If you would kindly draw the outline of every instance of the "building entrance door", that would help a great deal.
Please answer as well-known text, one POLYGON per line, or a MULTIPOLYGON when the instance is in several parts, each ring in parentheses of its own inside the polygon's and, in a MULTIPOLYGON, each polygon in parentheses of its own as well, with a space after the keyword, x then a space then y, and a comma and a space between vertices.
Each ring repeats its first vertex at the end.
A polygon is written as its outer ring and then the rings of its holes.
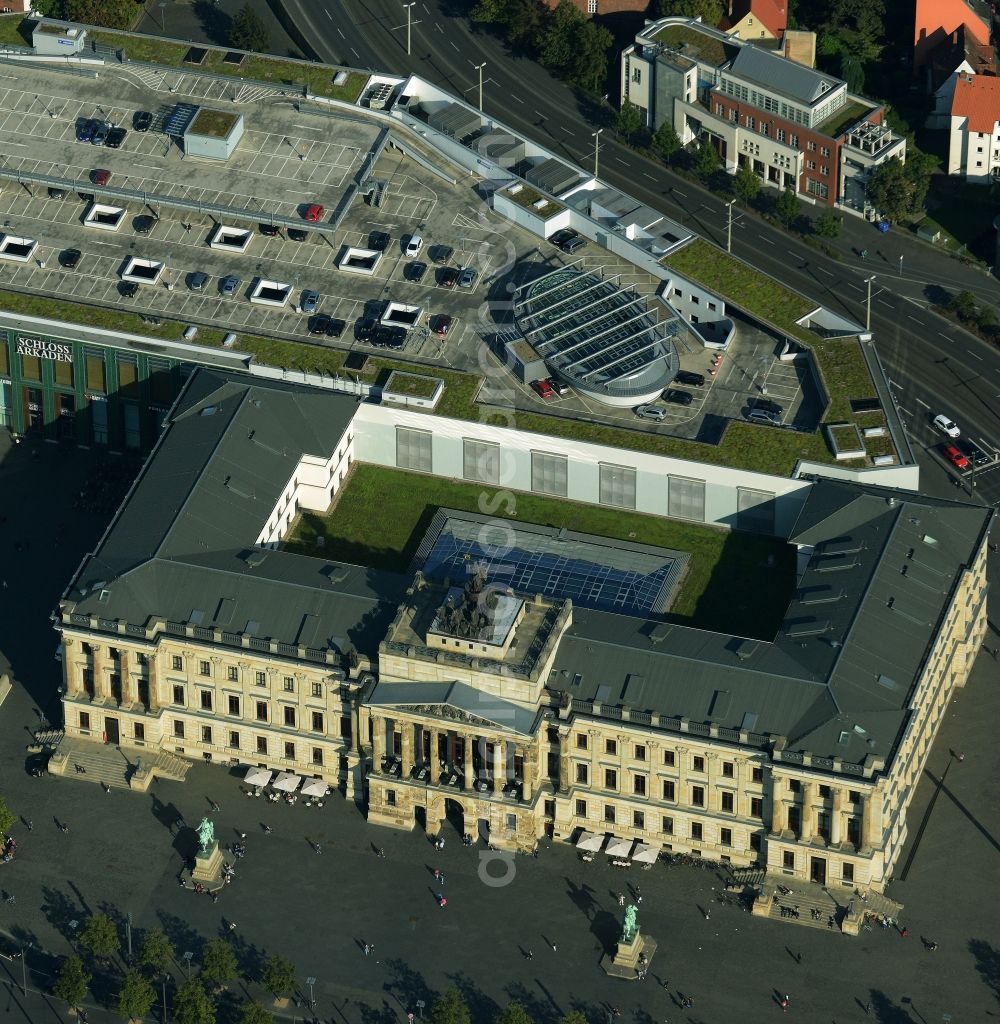
POLYGON ((825 859, 818 857, 811 857, 811 869, 810 876, 812 881, 824 885, 826 884, 826 863, 825 859))
POLYGON ((120 738, 119 722, 117 718, 109 717, 105 719, 105 730, 106 740, 109 744, 118 745, 120 738))
POLYGON ((490 829, 488 820, 484 818, 480 818, 478 821, 478 835, 480 840, 483 844, 488 846, 490 839, 490 829))

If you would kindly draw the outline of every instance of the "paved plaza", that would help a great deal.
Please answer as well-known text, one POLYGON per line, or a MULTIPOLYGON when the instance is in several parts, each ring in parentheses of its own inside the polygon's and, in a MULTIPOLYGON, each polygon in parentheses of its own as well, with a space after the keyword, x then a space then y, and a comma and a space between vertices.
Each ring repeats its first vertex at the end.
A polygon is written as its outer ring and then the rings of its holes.
MULTIPOLYGON (((395 1022, 451 984, 463 988, 478 1023, 516 997, 541 1024, 578 1008, 599 1024, 615 1006, 628 1023, 765 1021, 781 1012, 775 999, 790 995, 789 1014, 814 1023, 858 1021, 980 1022, 1000 1014, 1000 936, 994 883, 1000 846, 1000 752, 991 735, 1000 710, 997 663, 985 653, 948 715, 910 812, 908 841, 889 895, 904 903, 905 938, 892 929, 863 932, 859 938, 757 918, 713 901, 721 883, 714 871, 659 864, 649 871, 616 871, 598 859, 586 865, 564 844, 509 861, 480 847, 466 848, 450 823, 440 852, 421 834, 370 828, 357 808, 334 795, 321 810, 245 797, 238 776, 219 766, 195 765, 184 783, 157 782, 148 794, 111 791, 77 779, 31 778, 24 770, 25 745, 41 714, 56 714, 59 673, 49 615, 67 578, 106 523, 109 497, 128 477, 121 459, 27 444, 0 450, 0 551, 6 585, 0 593, 0 666, 17 680, 0 713, 3 795, 23 821, 14 828, 19 856, 0 868, 0 886, 17 900, 1 908, 2 952, 31 941, 29 995, 21 996, 21 961, 0 960, 0 1006, 7 1020, 61 1020, 63 1006, 32 993, 70 947, 71 924, 98 910, 133 919, 135 932, 159 925, 196 963, 205 940, 229 936, 251 980, 265 957, 278 952, 295 963, 306 998, 305 978, 314 975, 317 1018, 346 1024, 395 1022), (197 843, 191 827, 210 812, 223 844, 246 830, 248 851, 218 903, 177 886, 177 874, 197 843), (658 940, 658 951, 645 982, 608 980, 598 963, 621 929, 620 892, 636 896, 641 886, 640 927, 658 940), (681 995, 693 997, 694 1008, 680 1009, 681 995), (449 905, 440 910, 435 893, 444 891, 449 905), (939 943, 931 953, 921 939, 939 943)), ((94 1005, 90 1021, 115 1020, 94 1005)), ((306 1012, 289 1004, 286 1020, 306 1012)))

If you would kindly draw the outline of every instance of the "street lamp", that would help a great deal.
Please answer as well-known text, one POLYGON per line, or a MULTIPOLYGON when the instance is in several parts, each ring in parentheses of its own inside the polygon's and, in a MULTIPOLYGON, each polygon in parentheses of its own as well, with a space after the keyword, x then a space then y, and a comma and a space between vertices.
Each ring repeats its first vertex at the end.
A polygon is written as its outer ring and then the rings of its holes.
POLYGON ((733 214, 733 206, 737 200, 734 198, 726 203, 728 216, 727 225, 727 253, 731 253, 732 232, 733 214))
POLYGON ((425 1000, 416 1000, 415 1004, 417 1009, 420 1021, 423 1020, 422 1012, 425 1006, 425 1000))
POLYGON ((194 953, 190 951, 185 951, 182 957, 184 961, 186 974, 186 980, 190 980, 190 968, 194 953))
POLYGON ((483 70, 486 65, 485 61, 477 65, 473 64, 474 69, 478 71, 479 79, 479 83, 478 87, 479 91, 479 108, 481 112, 483 109, 483 70))
POLYGON ((899 259, 899 276, 902 277, 903 261, 903 254, 900 254, 899 259))
POLYGON ((598 177, 599 167, 599 136, 603 133, 604 129, 602 128, 590 134, 594 141, 594 177, 598 177))
POLYGON ((416 0, 411 0, 411 2, 403 4, 407 14, 407 55, 411 55, 411 12, 413 7, 415 6, 416 0))
POLYGON ((27 997, 27 978, 26 955, 27 951, 33 947, 33 942, 29 942, 21 947, 22 973, 22 991, 24 996, 27 997))
POLYGON ((313 992, 314 986, 317 980, 314 976, 311 976, 306 979, 306 984, 308 985, 310 992, 310 1008, 314 1010, 316 1005, 313 992))
POLYGON ((867 289, 866 320, 866 332, 870 331, 871 311, 871 288, 872 282, 876 279, 876 275, 872 275, 866 279, 867 289))

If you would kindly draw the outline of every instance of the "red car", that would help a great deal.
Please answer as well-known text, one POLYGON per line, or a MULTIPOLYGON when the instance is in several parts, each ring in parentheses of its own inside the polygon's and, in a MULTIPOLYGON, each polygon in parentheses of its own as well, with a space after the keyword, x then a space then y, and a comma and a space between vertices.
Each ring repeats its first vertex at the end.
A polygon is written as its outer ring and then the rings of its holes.
POLYGON ((548 400, 554 398, 556 393, 551 383, 548 379, 539 379, 532 382, 531 386, 542 399, 548 400))
POLYGON ((112 173, 106 169, 97 169, 92 172, 91 177, 93 184, 100 186, 104 186, 108 184, 112 173))
POLYGON ((445 314, 441 314, 436 317, 433 330, 436 335, 443 336, 447 335, 453 323, 453 317, 445 314))
POLYGON ((324 214, 324 206, 317 204, 311 204, 306 209, 304 213, 304 220, 308 222, 313 223, 320 221, 324 214))
POLYGON ((966 470, 969 466, 969 460, 955 445, 945 445, 943 448, 944 455, 954 466, 960 470, 966 470))

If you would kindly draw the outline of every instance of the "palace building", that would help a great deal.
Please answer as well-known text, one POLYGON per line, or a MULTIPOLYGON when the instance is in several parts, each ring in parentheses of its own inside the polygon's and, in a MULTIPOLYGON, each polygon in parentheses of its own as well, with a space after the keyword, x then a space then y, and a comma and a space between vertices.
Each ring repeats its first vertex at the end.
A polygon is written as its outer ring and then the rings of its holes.
MULTIPOLYGON (((740 473, 741 492, 754 484, 771 499, 735 523, 780 537, 795 550, 788 606, 772 639, 756 639, 680 625, 669 611, 695 555, 656 547, 439 508, 419 540, 409 572, 391 573, 292 551, 282 543, 300 512, 326 513, 361 462, 478 482, 517 453, 518 431, 368 403, 314 388, 203 368, 189 376, 142 473, 102 539, 68 585, 55 617, 63 645, 65 729, 70 741, 112 742, 139 754, 149 770, 132 783, 146 786, 160 756, 267 767, 321 778, 357 803, 374 824, 437 833, 446 821, 501 848, 531 850, 540 838, 573 842, 591 832, 832 885, 882 889, 908 835, 907 809, 945 710, 967 676, 986 631, 986 556, 992 509, 844 479, 809 478, 782 493, 765 474, 740 473)), ((660 473, 628 466, 635 453, 617 450, 618 465, 599 464, 600 446, 531 435, 560 466, 568 498, 592 469, 601 484, 583 500, 619 508, 655 504, 660 516, 694 514, 665 489, 707 473, 715 507, 726 506, 728 470, 665 459, 660 473)), ((552 493, 553 463, 533 464, 511 487, 552 493)), ((762 563, 752 575, 717 581, 750 596, 775 566, 762 563)))

